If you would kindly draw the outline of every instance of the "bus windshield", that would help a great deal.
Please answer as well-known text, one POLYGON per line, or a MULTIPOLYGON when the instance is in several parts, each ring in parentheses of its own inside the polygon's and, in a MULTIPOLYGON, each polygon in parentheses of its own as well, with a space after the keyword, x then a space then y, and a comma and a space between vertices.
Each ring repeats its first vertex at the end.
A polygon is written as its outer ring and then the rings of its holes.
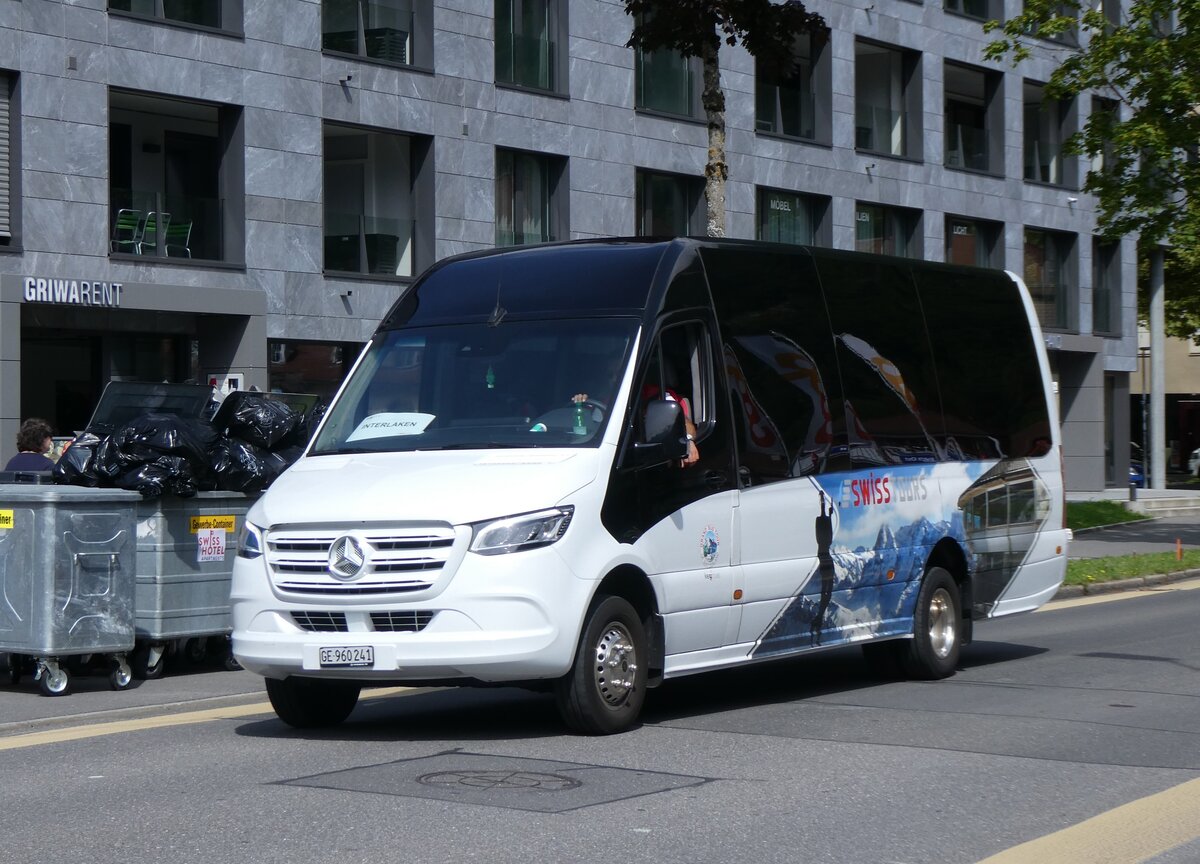
POLYGON ((424 450, 597 446, 610 416, 624 408, 613 404, 638 326, 633 318, 590 318, 458 324, 387 331, 377 334, 330 413, 309 455, 424 450))

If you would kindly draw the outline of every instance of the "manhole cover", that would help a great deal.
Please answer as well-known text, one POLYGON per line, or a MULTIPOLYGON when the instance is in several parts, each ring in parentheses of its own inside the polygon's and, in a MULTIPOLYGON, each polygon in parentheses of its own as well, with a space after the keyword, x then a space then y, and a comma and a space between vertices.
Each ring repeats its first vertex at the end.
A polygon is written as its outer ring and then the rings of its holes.
POLYGON ((443 788, 452 787, 464 787, 495 790, 512 789, 547 791, 561 791, 582 786, 581 781, 557 774, 534 772, 465 770, 467 771, 445 771, 422 775, 417 778, 418 782, 424 785, 443 788))

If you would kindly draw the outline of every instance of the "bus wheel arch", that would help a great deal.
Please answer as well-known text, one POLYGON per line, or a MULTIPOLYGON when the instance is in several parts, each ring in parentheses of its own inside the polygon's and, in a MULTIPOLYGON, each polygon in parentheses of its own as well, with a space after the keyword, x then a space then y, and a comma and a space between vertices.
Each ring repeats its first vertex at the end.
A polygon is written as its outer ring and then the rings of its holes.
POLYGON ((651 667, 657 663, 661 679, 661 659, 654 659, 656 649, 650 647, 658 642, 657 655, 661 658, 661 639, 652 634, 662 629, 654 623, 661 621, 648 580, 635 568, 620 568, 604 578, 597 588, 582 623, 580 635, 571 669, 555 683, 555 695, 560 714, 569 727, 578 733, 603 735, 624 731, 636 723, 643 706, 651 667))

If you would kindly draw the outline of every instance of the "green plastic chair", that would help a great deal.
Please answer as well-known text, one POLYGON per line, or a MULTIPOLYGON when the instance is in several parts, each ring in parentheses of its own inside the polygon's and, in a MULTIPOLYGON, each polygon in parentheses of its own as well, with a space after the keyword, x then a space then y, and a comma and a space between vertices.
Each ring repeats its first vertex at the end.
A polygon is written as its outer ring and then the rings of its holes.
POLYGON ((110 247, 111 252, 131 252, 136 253, 140 251, 139 246, 141 242, 144 225, 143 213, 139 210, 127 209, 119 209, 114 221, 110 247))
POLYGON ((169 227, 170 221, 170 213, 159 211, 150 211, 147 215, 140 240, 137 245, 137 254, 158 254, 160 238, 160 233, 165 234, 169 227))
POLYGON ((190 233, 194 222, 190 219, 177 222, 171 222, 164 231, 165 241, 165 250, 168 257, 191 257, 189 245, 190 233))

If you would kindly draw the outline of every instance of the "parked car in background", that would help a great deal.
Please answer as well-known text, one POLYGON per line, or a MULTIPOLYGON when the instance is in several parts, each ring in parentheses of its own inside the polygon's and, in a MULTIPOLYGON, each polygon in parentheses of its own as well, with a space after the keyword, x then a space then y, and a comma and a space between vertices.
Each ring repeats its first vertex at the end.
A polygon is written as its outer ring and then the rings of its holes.
POLYGON ((1188 472, 1190 475, 1200 477, 1200 447, 1191 452, 1187 465, 1188 472))

